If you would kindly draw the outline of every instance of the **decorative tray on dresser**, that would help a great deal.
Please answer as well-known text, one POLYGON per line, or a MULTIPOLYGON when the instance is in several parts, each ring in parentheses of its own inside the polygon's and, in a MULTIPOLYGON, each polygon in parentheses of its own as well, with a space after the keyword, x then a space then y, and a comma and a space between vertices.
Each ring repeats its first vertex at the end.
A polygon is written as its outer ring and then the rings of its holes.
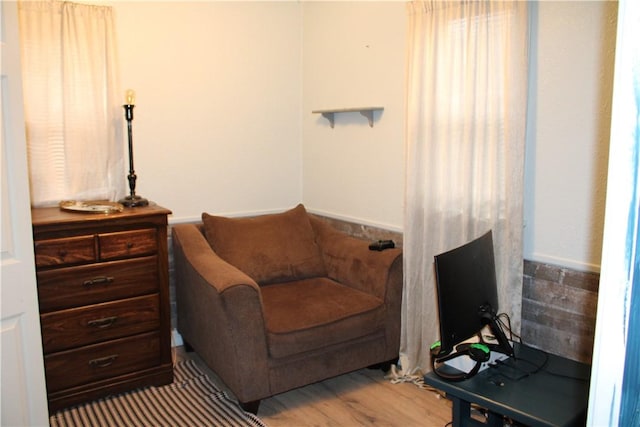
POLYGON ((173 380, 171 348, 167 238, 167 216, 171 211, 156 205, 145 207, 126 208, 122 212, 109 214, 64 211, 57 208, 32 208, 32 218, 39 305, 49 408, 50 412, 69 406, 143 386, 168 384, 173 380))

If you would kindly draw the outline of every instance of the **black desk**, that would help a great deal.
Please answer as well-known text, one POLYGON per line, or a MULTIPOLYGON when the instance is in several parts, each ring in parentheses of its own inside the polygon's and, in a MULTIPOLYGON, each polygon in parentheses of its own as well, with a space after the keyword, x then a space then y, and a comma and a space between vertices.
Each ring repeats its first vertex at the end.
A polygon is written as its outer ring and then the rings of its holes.
POLYGON ((528 426, 585 426, 588 401, 590 366, 553 355, 549 355, 536 349, 515 344, 516 359, 510 359, 501 364, 486 369, 470 379, 459 382, 452 382, 442 379, 431 372, 424 376, 425 383, 447 393, 453 404, 452 413, 454 427, 472 426, 503 426, 503 416, 528 426), (476 404, 488 411, 488 423, 482 423, 470 417, 470 404, 476 404), (537 372, 526 375, 543 364, 543 368, 537 372))

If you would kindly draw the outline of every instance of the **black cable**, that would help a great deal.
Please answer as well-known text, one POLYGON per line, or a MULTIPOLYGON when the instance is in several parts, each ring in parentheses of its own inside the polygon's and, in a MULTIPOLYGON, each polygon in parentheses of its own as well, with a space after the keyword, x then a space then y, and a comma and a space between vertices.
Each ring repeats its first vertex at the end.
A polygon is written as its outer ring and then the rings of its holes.
POLYGON ((488 366, 492 369, 497 369, 496 375, 492 377, 491 381, 497 384, 500 383, 495 377, 499 376, 511 381, 516 382, 522 380, 530 375, 529 373, 520 369, 509 365, 505 363, 501 360, 497 360, 488 366), (506 373, 505 369, 510 369, 515 371, 520 375, 513 375, 506 373), (501 368, 506 368, 502 369, 501 368))
POLYGON ((544 369, 545 372, 550 375, 562 378, 570 379, 584 382, 588 382, 591 380, 588 376, 586 377, 573 375, 569 375, 551 371, 548 369, 544 369))
POLYGON ((498 314, 496 318, 503 329, 504 332, 505 328, 509 333, 509 340, 512 342, 516 342, 513 337, 517 338, 518 342, 522 345, 522 340, 521 336, 512 331, 511 325, 511 321, 509 315, 505 313, 500 313, 502 314, 498 314), (506 323, 502 319, 502 318, 506 318, 506 323))
POLYGON ((533 370, 528 370, 518 366, 514 366, 509 363, 510 359, 502 360, 496 360, 492 366, 497 367, 501 366, 515 371, 520 373, 522 375, 516 376, 518 377, 508 375, 503 372, 498 372, 506 378, 514 381, 518 381, 529 376, 537 373, 544 369, 549 359, 547 352, 542 353, 546 356, 541 364, 540 364, 524 358, 517 358, 518 363, 523 362, 533 366, 533 370))
MULTIPOLYGON (((515 376, 502 372, 497 373, 503 376, 507 379, 514 381, 518 381, 529 376, 539 372, 545 368, 549 359, 549 354, 543 351, 544 359, 541 364, 520 357, 518 354, 514 355, 514 359, 529 364, 533 366, 533 370, 527 370, 517 366, 513 366, 504 361, 499 359, 488 366, 495 368, 502 366, 520 373, 520 375, 515 376)), ((496 322, 498 326, 506 336, 508 331, 508 339, 512 342, 517 342, 523 346, 522 337, 514 332, 513 332, 510 318, 508 314, 504 313, 501 313, 496 316, 496 322)), ((511 359, 505 359, 508 361, 511 359)))
MULTIPOLYGON (((548 369, 546 367, 549 361, 549 353, 543 350, 537 349, 544 354, 544 358, 543 363, 539 365, 529 360, 518 358, 518 360, 528 363, 534 366, 536 368, 528 375, 532 375, 539 372, 543 370, 549 374, 554 376, 582 381, 589 381, 589 379, 587 378, 577 376, 569 375, 551 371, 548 369)), ((515 336, 520 344, 523 345, 522 339, 519 335, 514 333, 511 329, 511 323, 510 318, 507 313, 502 313, 497 316, 498 322, 501 326, 506 328, 509 332, 510 336, 510 339, 513 343, 513 336, 515 336), (507 325, 502 319, 503 317, 506 318, 507 325)))

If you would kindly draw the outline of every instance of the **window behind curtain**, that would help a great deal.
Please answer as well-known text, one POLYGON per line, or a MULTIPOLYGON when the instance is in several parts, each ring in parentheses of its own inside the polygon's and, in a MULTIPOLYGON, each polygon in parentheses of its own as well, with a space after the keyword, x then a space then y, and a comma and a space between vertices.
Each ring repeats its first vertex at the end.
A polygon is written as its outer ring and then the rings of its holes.
POLYGON ((119 199, 124 193, 125 170, 123 158, 122 127, 123 114, 117 100, 118 93, 116 48, 112 8, 58 1, 20 1, 19 14, 26 129, 32 206, 56 205, 61 200, 119 199))
POLYGON ((491 229, 493 233, 499 296, 499 311, 511 315, 513 331, 519 331, 522 296, 522 199, 526 112, 528 41, 528 3, 520 1, 463 1, 415 0, 408 4, 409 19, 408 44, 406 187, 405 210, 403 325, 400 356, 402 368, 407 372, 430 369, 428 345, 438 338, 438 321, 435 294, 433 256, 473 240, 491 229))

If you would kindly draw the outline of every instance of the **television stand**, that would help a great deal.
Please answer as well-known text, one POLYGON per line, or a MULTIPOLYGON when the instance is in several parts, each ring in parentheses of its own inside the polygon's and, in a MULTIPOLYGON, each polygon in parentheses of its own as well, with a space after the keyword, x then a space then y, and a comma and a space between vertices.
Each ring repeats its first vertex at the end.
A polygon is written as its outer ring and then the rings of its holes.
POLYGON ((504 367, 500 364, 485 370, 465 381, 451 382, 441 378, 432 372, 424 375, 424 383, 445 392, 452 401, 453 427, 484 426, 502 426, 505 417, 526 425, 534 427, 569 426, 585 426, 589 388, 590 366, 558 356, 547 354, 539 350, 516 343, 514 347, 516 358, 508 358, 504 367), (475 404, 487 410, 487 422, 483 423, 471 417, 471 404, 475 404))

